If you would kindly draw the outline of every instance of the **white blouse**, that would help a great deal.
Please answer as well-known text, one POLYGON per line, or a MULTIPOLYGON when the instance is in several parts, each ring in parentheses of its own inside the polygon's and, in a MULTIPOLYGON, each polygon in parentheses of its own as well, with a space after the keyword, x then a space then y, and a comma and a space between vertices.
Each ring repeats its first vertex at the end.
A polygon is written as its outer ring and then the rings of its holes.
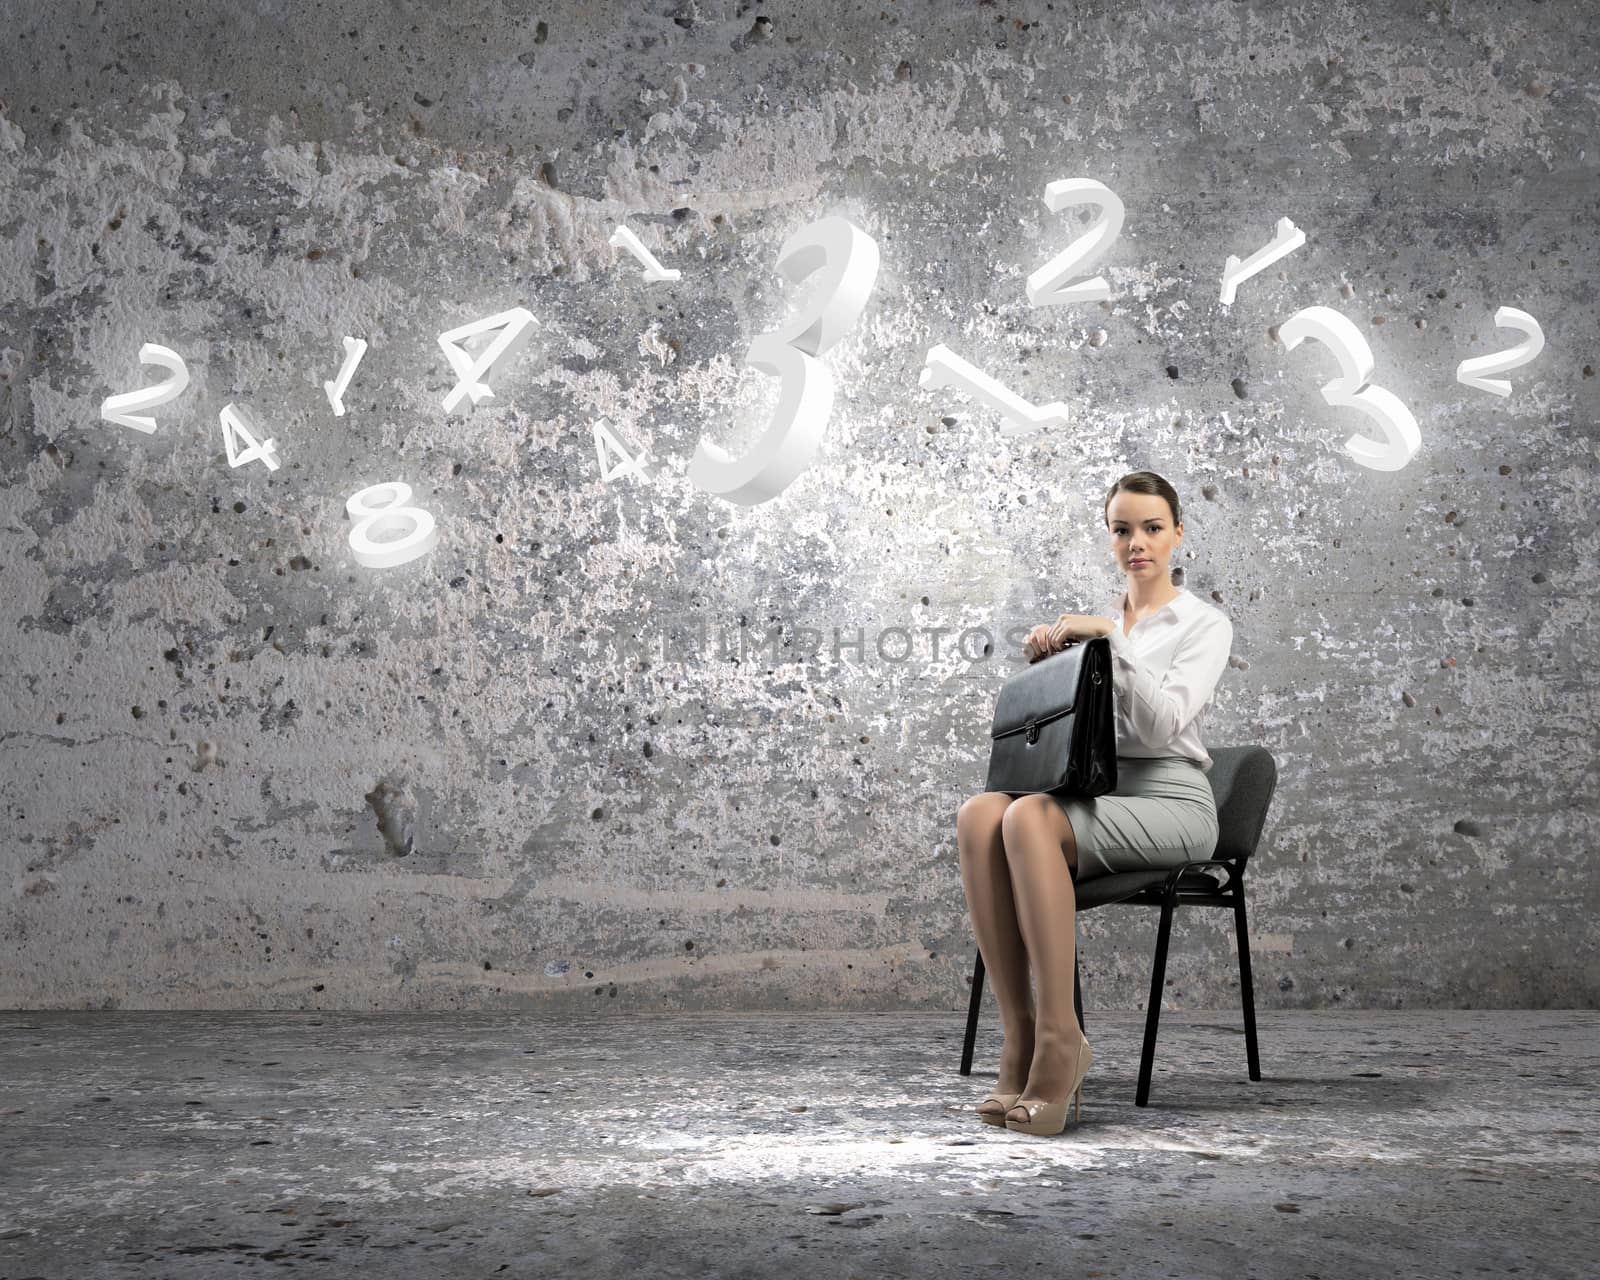
POLYGON ((1233 627, 1225 613, 1182 588, 1168 604, 1136 622, 1126 636, 1122 626, 1127 599, 1125 586, 1115 590, 1111 615, 1115 624, 1108 635, 1113 659, 1117 753, 1129 757, 1183 756, 1195 759, 1207 773, 1214 763, 1201 742, 1198 728, 1202 710, 1211 698, 1230 655, 1233 627))

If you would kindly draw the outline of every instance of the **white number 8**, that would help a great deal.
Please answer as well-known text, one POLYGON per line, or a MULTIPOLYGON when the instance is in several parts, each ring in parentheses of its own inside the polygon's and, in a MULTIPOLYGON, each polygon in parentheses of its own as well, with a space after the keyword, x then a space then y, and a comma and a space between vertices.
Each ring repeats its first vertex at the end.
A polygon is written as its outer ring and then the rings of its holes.
POLYGON ((414 490, 402 480, 375 484, 359 491, 346 500, 347 514, 357 522, 349 531, 349 544, 357 561, 368 568, 386 568, 403 564, 428 552, 437 543, 437 529, 434 515, 419 507, 407 505, 414 490), (407 523, 412 527, 403 537, 378 542, 371 537, 374 532, 386 532, 407 523))

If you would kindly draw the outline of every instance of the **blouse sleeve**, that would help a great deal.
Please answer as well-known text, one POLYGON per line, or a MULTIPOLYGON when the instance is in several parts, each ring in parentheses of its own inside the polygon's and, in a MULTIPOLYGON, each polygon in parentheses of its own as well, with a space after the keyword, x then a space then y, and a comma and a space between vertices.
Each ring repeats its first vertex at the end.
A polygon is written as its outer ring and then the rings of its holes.
POLYGON ((1151 669, 1138 655, 1131 639, 1115 624, 1108 633, 1113 660, 1113 681, 1118 703, 1126 712, 1139 738, 1147 748, 1158 749, 1172 740, 1200 711, 1211 698, 1226 664, 1231 648, 1233 629, 1230 620, 1215 610, 1194 626, 1178 643, 1170 666, 1163 675, 1151 669))

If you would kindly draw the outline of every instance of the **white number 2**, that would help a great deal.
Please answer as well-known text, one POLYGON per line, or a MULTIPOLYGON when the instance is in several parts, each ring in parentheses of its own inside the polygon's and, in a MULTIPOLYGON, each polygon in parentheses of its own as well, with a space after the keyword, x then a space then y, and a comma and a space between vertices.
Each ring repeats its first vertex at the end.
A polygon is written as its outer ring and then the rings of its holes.
POLYGON ((1505 350, 1487 355, 1463 360, 1457 368, 1456 379, 1463 384, 1501 396, 1508 396, 1513 389, 1509 380, 1492 378, 1486 375, 1505 372, 1531 362, 1544 347, 1544 337, 1538 321, 1527 312, 1508 306, 1501 306, 1493 315, 1495 326, 1516 329, 1525 335, 1524 340, 1505 350))
POLYGON ((154 418, 136 415, 135 410, 148 410, 176 399, 188 385, 190 379, 184 359, 171 348, 153 343, 144 343, 138 352, 140 363, 158 365, 169 370, 171 376, 155 385, 105 397, 101 407, 101 416, 105 420, 149 434, 157 431, 154 418))
POLYGON ((410 486, 402 481, 377 483, 359 491, 346 500, 347 513, 356 522, 349 531, 349 544, 357 561, 366 567, 385 568, 403 564, 428 552, 437 542, 436 522, 432 513, 408 504, 413 492, 410 486), (411 526, 404 536, 379 542, 372 537, 373 532, 389 532, 404 524, 411 526))
POLYGON ((1383 433, 1381 441, 1354 433, 1343 444, 1352 460, 1375 471, 1395 471, 1403 468, 1420 449, 1420 435, 1414 415, 1398 397, 1380 387, 1367 385, 1374 371, 1374 357, 1363 335, 1347 317, 1327 306, 1310 306, 1298 312, 1279 325, 1278 334, 1286 349, 1291 351, 1307 338, 1317 340, 1332 350, 1340 361, 1341 375, 1322 386, 1322 397, 1331 405, 1353 408, 1375 420, 1383 433))
POLYGON ((1110 287, 1104 277, 1098 275, 1071 285, 1063 285, 1066 279, 1082 273, 1101 260, 1120 233, 1124 220, 1124 204, 1116 194, 1098 180, 1079 178, 1058 180, 1047 184, 1044 199, 1050 211, 1057 212, 1068 205, 1089 204, 1096 206, 1097 215, 1086 230, 1057 255, 1030 275, 1026 282, 1026 295, 1031 306, 1057 305, 1110 298, 1110 287))
POLYGON ((776 266, 796 285, 817 274, 812 302, 783 327, 753 338, 744 362, 781 379, 780 400, 764 434, 743 456, 737 458, 701 438, 686 474, 694 487, 748 507, 776 496, 806 468, 819 446, 833 404, 833 377, 818 357, 837 343, 859 318, 872 292, 880 262, 876 241, 842 215, 828 215, 792 233, 780 248, 776 266))

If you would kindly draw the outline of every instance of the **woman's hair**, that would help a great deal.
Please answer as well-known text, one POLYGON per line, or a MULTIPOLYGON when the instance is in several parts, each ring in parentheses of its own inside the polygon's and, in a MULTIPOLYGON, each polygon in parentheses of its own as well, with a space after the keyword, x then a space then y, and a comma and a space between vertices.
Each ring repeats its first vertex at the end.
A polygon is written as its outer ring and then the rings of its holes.
POLYGON ((1171 509, 1174 526, 1181 524, 1181 509, 1177 492, 1169 482, 1161 476, 1151 471, 1139 471, 1123 475, 1116 481, 1106 495, 1103 506, 1103 517, 1109 529, 1109 504, 1118 491, 1156 495, 1165 499, 1171 509))

